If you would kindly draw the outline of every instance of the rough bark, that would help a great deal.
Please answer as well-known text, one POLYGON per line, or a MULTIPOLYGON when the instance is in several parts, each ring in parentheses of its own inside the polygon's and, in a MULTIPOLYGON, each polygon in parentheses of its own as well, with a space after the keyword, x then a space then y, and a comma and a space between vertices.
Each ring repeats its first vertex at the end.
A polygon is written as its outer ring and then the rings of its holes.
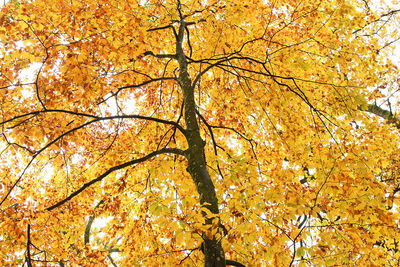
POLYGON ((388 121, 386 122, 389 123, 393 123, 396 127, 400 129, 400 123, 399 119, 394 116, 391 112, 380 107, 375 104, 369 104, 367 110, 365 110, 376 115, 388 121))
MULTIPOLYGON (((188 165, 187 169, 195 184, 199 195, 201 204, 210 203, 206 207, 214 214, 219 214, 218 204, 218 200, 216 195, 215 188, 208 171, 206 165, 204 147, 204 141, 201 137, 199 127, 196 116, 196 105, 194 95, 194 89, 187 68, 187 63, 186 56, 183 50, 183 44, 185 32, 186 22, 182 19, 180 23, 178 31, 176 34, 176 56, 179 63, 179 75, 178 79, 184 98, 184 116, 186 127, 186 137, 188 145, 187 153, 188 165)), ((210 239, 203 233, 204 243, 205 267, 212 267, 226 266, 224 252, 220 242, 214 238, 210 239)), ((211 220, 206 220, 206 224, 211 224, 211 220)))

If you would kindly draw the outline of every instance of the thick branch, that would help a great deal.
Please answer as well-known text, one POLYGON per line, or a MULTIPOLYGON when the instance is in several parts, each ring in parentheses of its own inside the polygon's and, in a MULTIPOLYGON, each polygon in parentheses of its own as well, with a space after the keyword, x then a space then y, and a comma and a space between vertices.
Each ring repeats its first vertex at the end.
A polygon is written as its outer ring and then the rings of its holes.
MULTIPOLYGON (((85 245, 89 244, 90 238, 91 227, 94 221, 95 217, 96 216, 92 215, 90 216, 89 217, 88 222, 85 229, 84 238, 84 243, 85 245)), ((96 205, 95 209, 96 209, 105 202, 102 200, 96 205)))
POLYGON ((89 244, 90 240, 90 237, 91 227, 95 219, 95 216, 91 215, 92 216, 89 216, 88 222, 85 229, 84 236, 84 243, 85 245, 89 244))
POLYGON ((176 55, 174 54, 155 54, 151 51, 147 51, 143 54, 145 55, 149 55, 153 56, 157 58, 161 58, 176 59, 176 55))
POLYGON ((96 178, 86 183, 80 188, 74 192, 64 199, 49 207, 45 210, 51 211, 56 208, 66 203, 92 185, 102 180, 106 177, 113 172, 127 167, 136 164, 143 162, 144 162, 157 155, 163 154, 170 153, 181 155, 185 155, 185 152, 179 149, 173 148, 163 148, 163 149, 155 151, 141 158, 132 160, 116 166, 112 167, 96 178))
POLYGON ((31 243, 30 236, 30 224, 28 224, 27 231, 27 245, 26 243, 27 248, 26 255, 27 253, 26 258, 27 266, 30 267, 32 267, 32 263, 30 247, 31 243))
POLYGON ((392 113, 390 111, 383 109, 375 104, 369 104, 368 107, 367 111, 376 115, 388 121, 386 122, 389 123, 393 123, 396 127, 396 128, 400 129, 400 121, 398 118, 394 117, 392 113))
POLYGON ((161 30, 172 28, 173 28, 173 25, 171 24, 163 26, 162 26, 149 29, 146 31, 149 32, 161 30))

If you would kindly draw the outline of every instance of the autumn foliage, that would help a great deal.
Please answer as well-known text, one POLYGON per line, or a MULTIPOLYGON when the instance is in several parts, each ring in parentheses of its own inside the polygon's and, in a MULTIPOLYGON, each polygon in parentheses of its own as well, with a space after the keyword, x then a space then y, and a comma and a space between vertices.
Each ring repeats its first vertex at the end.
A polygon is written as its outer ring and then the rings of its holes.
POLYGON ((0 11, 0 266, 55 266, 224 266, 228 264, 251 266, 395 266, 400 260, 399 198, 400 184, 399 123, 396 116, 396 93, 399 88, 397 67, 388 59, 397 39, 397 10, 366 0, 243 1, 191 0, 39 0, 33 1, 13 0, 4 4, 0 11))

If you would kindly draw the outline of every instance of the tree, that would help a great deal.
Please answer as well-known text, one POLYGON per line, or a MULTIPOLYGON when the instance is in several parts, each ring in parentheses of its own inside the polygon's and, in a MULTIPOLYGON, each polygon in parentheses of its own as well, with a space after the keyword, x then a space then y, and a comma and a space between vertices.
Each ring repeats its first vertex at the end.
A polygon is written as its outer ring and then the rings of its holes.
POLYGON ((1 67, 0 72, 2 137, 1 142, 0 261, 2 266, 21 264, 29 266, 119 266, 198 265, 203 261, 205 266, 316 265, 393 265, 399 263, 399 160, 399 123, 391 104, 398 88, 397 67, 387 59, 398 35, 395 27, 397 10, 373 10, 367 1, 288 1, 125 0, 71 0, 37 1, 11 1, 2 6, 0 18, 1 67), (390 96, 390 107, 376 105, 390 96))

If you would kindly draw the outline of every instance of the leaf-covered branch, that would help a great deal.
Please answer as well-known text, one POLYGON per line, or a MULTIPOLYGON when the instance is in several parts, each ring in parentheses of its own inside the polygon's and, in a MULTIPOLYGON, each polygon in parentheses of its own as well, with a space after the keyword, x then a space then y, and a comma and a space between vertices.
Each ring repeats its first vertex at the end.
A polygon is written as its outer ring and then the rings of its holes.
POLYGON ((53 205, 45 209, 51 211, 57 208, 66 203, 78 195, 85 190, 85 189, 102 180, 110 174, 116 171, 136 164, 144 162, 158 155, 170 153, 185 156, 185 152, 179 149, 173 148, 164 148, 157 151, 152 152, 145 156, 141 158, 135 159, 113 167, 109 169, 99 176, 91 181, 87 182, 83 185, 77 190, 72 193, 67 197, 53 205))
MULTIPOLYGON (((34 111, 20 115, 14 117, 0 122, 0 125, 8 124, 8 123, 16 121, 21 118, 30 117, 29 119, 40 114, 51 113, 61 113, 73 115, 81 117, 91 118, 94 119, 78 127, 73 130, 74 131, 93 123, 102 121, 120 119, 139 119, 151 121, 171 125, 175 127, 180 130, 184 135, 185 133, 184 128, 176 122, 148 116, 136 115, 116 115, 104 117, 91 114, 71 111, 67 110, 55 109, 45 109, 47 110, 34 111)), ((55 140, 56 142, 60 137, 55 140)))

